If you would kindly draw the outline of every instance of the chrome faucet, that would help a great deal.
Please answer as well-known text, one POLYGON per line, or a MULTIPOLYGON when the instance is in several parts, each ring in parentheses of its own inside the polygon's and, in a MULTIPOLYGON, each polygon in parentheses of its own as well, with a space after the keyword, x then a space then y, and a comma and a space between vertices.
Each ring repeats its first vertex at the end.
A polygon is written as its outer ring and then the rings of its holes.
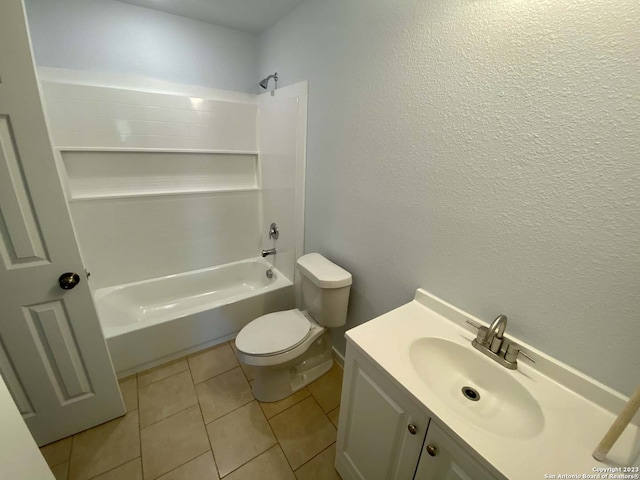
POLYGON ((507 317, 504 315, 498 315, 488 328, 470 320, 465 321, 469 324, 478 329, 477 337, 471 342, 473 347, 506 368, 514 370, 517 369, 517 358, 520 354, 527 358, 535 364, 535 360, 521 350, 521 346, 507 338, 504 338, 504 334, 507 324, 507 317))
POLYGON ((490 349, 493 353, 497 353, 500 349, 502 343, 503 337, 507 324, 507 317, 501 314, 493 321, 485 335, 484 340, 482 343, 485 347, 490 349))
POLYGON ((276 250, 275 248, 271 248, 271 249, 264 250, 263 249, 261 254, 263 258, 268 256, 270 255, 274 255, 276 254, 276 250))

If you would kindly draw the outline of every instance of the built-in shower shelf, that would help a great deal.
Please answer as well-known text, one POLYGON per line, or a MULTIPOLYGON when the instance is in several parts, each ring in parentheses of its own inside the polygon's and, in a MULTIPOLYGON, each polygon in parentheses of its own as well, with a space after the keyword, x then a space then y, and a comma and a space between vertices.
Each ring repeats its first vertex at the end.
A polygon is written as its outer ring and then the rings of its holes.
POLYGON ((66 150, 61 152, 66 178, 68 197, 71 201, 139 197, 256 191, 260 189, 260 181, 259 154, 251 152, 152 151, 127 150, 66 150))
POLYGON ((184 195, 210 194, 217 193, 227 193, 240 192, 259 191, 261 188, 256 187, 252 188, 210 189, 195 189, 189 190, 185 189, 175 190, 163 190, 139 192, 113 192, 106 194, 74 194, 68 199, 71 201, 94 200, 125 198, 148 197, 161 196, 184 195))

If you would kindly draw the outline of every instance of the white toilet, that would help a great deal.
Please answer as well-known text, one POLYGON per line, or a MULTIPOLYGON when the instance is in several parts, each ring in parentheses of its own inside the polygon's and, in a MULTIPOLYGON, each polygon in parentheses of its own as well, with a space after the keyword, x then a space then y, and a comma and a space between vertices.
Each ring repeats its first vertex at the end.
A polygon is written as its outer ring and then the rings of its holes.
POLYGON ((328 371, 333 363, 330 333, 325 329, 345 325, 352 275, 316 252, 299 257, 297 264, 301 277, 303 310, 296 309, 268 314, 253 320, 240 331, 236 339, 239 360, 243 363, 254 367, 255 373, 253 392, 256 399, 265 402, 279 401, 307 385, 328 371))

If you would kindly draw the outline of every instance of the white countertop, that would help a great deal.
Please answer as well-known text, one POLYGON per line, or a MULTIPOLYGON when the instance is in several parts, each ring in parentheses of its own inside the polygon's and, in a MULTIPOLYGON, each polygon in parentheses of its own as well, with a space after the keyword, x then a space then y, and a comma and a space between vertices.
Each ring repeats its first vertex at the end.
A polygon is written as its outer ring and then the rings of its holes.
MULTIPOLYGON (((595 474, 595 468, 626 466, 639 466, 640 434, 639 413, 627 428, 610 453, 608 463, 598 462, 590 455, 624 406, 627 398, 518 340, 514 340, 536 359, 535 365, 520 357, 517 370, 505 370, 532 394, 542 409, 544 424, 537 435, 527 438, 506 438, 477 427, 448 407, 443 396, 436 395, 420 378, 412 365, 409 354, 411 344, 418 339, 428 337, 445 339, 466 346, 477 355, 478 362, 494 362, 470 346, 477 330, 465 324, 466 319, 486 324, 422 290, 418 290, 414 301, 348 331, 346 337, 399 383, 404 389, 427 409, 431 416, 457 434, 459 438, 507 478, 517 480, 556 478, 560 474, 595 474)), ((512 339, 507 328, 505 336, 512 339)))

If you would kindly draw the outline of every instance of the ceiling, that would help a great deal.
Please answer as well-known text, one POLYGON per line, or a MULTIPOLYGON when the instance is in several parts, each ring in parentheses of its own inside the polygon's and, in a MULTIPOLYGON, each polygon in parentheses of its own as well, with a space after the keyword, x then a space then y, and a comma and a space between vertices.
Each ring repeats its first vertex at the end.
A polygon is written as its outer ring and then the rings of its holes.
POLYGON ((304 0, 120 0, 127 3, 162 11, 210 23, 253 33, 261 33, 273 25, 300 4, 304 0))

